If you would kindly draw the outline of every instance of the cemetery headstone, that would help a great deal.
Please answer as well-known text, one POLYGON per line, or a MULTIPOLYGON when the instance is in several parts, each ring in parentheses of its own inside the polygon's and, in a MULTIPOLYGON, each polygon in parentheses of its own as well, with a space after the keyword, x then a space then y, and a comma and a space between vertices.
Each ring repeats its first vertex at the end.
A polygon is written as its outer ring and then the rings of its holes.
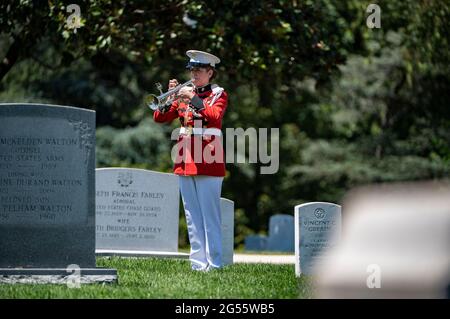
POLYGON ((341 206, 332 203, 322 202, 314 202, 295 206, 295 248, 296 264, 295 268, 297 277, 301 274, 311 275, 315 274, 315 270, 320 264, 324 262, 324 256, 327 251, 339 243, 341 231, 341 206))
POLYGON ((250 251, 262 251, 267 250, 267 244, 268 240, 267 236, 263 235, 247 235, 244 242, 245 250, 250 251))
POLYGON ((98 276, 98 280, 115 281, 117 276, 116 270, 95 268, 95 112, 72 107, 32 104, 0 104, 0 278, 4 279, 9 276, 68 276, 67 267, 72 264, 80 268, 81 276, 98 276))
POLYGON ((164 173, 140 169, 120 168, 102 168, 96 170, 96 248, 97 254, 105 255, 109 254, 143 256, 152 255, 181 257, 188 254, 178 254, 179 199, 179 189, 178 176, 170 173, 164 173))
POLYGON ((268 245, 267 249, 271 251, 294 252, 294 235, 295 231, 294 226, 294 217, 290 215, 282 214, 278 214, 271 217, 269 223, 269 230, 268 245))
POLYGON ((228 199, 222 198, 220 202, 221 208, 221 222, 222 236, 223 264, 228 265, 233 264, 234 244, 234 202, 228 199))

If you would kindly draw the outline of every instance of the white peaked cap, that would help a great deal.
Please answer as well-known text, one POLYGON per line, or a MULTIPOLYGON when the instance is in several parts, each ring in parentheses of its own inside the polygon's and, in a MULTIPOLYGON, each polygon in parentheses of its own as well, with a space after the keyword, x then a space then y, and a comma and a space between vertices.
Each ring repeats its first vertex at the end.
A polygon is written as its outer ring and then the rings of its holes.
POLYGON ((204 65, 204 66, 208 65, 214 68, 216 64, 220 63, 220 59, 216 56, 212 54, 206 52, 195 50, 188 50, 186 53, 190 60, 188 64, 188 67, 195 66, 200 66, 204 65))

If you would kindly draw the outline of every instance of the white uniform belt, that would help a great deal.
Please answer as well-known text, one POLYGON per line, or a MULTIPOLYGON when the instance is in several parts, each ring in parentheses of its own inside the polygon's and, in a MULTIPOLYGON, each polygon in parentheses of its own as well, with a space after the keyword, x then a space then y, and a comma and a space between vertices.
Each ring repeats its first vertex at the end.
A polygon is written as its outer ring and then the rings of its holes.
MULTIPOLYGON (((191 128, 192 132, 192 134, 199 135, 210 135, 221 136, 222 133, 220 129, 216 128, 191 128)), ((189 134, 189 128, 183 127, 181 127, 180 130, 179 134, 189 134)))

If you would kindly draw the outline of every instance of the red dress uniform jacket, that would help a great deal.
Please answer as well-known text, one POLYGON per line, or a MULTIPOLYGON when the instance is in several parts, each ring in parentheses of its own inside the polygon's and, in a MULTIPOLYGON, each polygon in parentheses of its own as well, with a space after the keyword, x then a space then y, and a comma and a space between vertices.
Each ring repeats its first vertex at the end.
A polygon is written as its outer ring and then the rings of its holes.
MULTIPOLYGON (((182 127, 194 127, 194 119, 197 127, 222 129, 222 121, 228 102, 227 93, 222 89, 216 86, 208 85, 202 88, 196 89, 196 95, 192 100, 190 104, 179 100, 174 102, 169 109, 164 112, 156 110, 153 115, 154 121, 161 123, 171 123, 174 119, 179 118, 182 127), (195 100, 195 108, 192 106, 195 100)), ((178 149, 178 155, 174 165, 174 173, 178 175, 194 175, 225 176, 225 160, 221 137, 212 135, 198 135, 180 134, 177 141, 178 149)))

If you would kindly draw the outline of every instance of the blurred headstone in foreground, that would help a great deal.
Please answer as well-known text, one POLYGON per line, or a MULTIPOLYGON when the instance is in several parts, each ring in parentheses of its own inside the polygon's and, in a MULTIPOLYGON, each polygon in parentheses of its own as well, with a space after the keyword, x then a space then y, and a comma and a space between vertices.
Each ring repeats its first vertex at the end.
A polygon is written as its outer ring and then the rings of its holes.
POLYGON ((329 253, 327 262, 318 268, 318 278, 317 297, 322 298, 448 298, 450 285, 450 183, 429 182, 423 183, 383 185, 360 188, 351 192, 344 201, 343 212, 345 219, 341 244, 329 253))

